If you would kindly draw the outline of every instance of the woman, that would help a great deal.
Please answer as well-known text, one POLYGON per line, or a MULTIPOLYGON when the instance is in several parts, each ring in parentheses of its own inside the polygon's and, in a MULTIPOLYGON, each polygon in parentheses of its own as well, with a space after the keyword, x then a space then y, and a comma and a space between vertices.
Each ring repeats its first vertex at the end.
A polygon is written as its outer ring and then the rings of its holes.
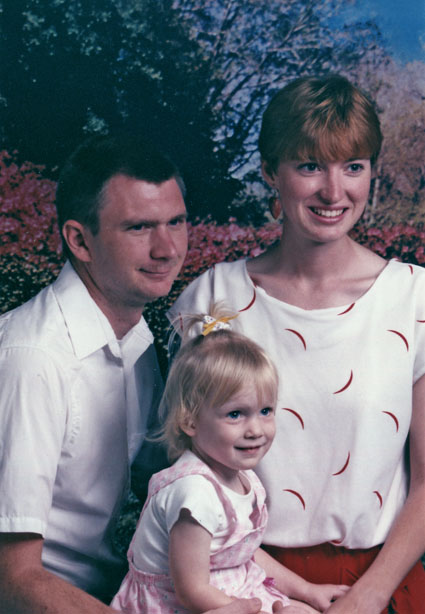
POLYGON ((279 368, 280 382, 276 440, 257 470, 268 492, 270 518, 264 546, 275 558, 310 581, 349 584, 352 588, 329 607, 332 614, 424 613, 425 609, 425 577, 419 561, 425 546, 425 271, 419 267, 385 260, 352 240, 348 234, 363 212, 368 199, 372 167, 379 152, 382 139, 377 114, 367 97, 343 77, 301 78, 289 84, 274 97, 264 114, 260 137, 263 179, 276 191, 275 215, 280 208, 283 214, 282 240, 255 259, 217 265, 188 286, 170 312, 170 319, 182 312, 207 310, 211 301, 224 300, 240 313, 237 322, 240 330, 265 347, 279 368))

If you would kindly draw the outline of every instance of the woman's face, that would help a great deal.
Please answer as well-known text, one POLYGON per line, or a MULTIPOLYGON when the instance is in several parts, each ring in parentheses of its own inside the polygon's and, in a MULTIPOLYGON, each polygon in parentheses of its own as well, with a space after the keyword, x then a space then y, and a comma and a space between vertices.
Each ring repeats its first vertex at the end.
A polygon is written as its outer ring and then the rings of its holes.
POLYGON ((354 159, 354 160, 331 162, 300 161, 294 160, 281 162, 276 173, 269 175, 263 163, 263 175, 270 186, 278 190, 285 219, 285 236, 289 231, 318 243, 333 241, 346 235, 362 215, 369 195, 371 174, 370 159, 354 159))

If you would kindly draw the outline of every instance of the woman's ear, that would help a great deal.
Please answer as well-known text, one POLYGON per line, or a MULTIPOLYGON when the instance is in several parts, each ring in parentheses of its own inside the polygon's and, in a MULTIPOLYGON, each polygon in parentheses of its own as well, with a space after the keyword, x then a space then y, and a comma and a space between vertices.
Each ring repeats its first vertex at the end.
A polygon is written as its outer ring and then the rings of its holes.
POLYGON ((276 188, 275 174, 270 168, 269 164, 265 161, 263 160, 261 164, 261 169, 262 175, 264 179, 269 186, 273 188, 276 188))
POLYGON ((63 237, 67 244, 69 249, 77 260, 84 262, 90 262, 91 260, 90 252, 87 239, 87 236, 90 231, 82 224, 75 220, 67 220, 64 224, 62 229, 63 237))

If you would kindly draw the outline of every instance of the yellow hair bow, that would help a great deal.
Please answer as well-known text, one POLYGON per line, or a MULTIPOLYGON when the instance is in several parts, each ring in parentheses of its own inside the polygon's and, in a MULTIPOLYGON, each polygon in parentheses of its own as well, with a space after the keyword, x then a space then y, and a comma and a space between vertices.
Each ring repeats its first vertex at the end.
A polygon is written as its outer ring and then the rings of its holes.
POLYGON ((237 317, 240 314, 236 314, 232 316, 224 316, 217 319, 213 318, 212 316, 206 315, 203 318, 203 328, 202 335, 205 336, 209 334, 210 332, 217 331, 221 329, 230 329, 229 321, 237 317))

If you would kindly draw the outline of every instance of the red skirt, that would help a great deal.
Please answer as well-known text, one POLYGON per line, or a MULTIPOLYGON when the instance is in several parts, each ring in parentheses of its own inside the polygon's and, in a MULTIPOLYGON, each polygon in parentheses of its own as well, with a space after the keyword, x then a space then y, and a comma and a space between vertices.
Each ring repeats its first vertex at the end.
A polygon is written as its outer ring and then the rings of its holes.
MULTIPOLYGON (((328 583, 353 585, 356 581, 367 569, 379 553, 380 546, 364 550, 347 549, 327 543, 312 547, 298 548, 283 548, 271 546, 263 546, 265 550, 286 567, 293 571, 308 581, 315 583, 328 583)), ((388 607, 381 614, 425 614, 425 572, 420 560, 404 579, 394 593, 388 607)))

